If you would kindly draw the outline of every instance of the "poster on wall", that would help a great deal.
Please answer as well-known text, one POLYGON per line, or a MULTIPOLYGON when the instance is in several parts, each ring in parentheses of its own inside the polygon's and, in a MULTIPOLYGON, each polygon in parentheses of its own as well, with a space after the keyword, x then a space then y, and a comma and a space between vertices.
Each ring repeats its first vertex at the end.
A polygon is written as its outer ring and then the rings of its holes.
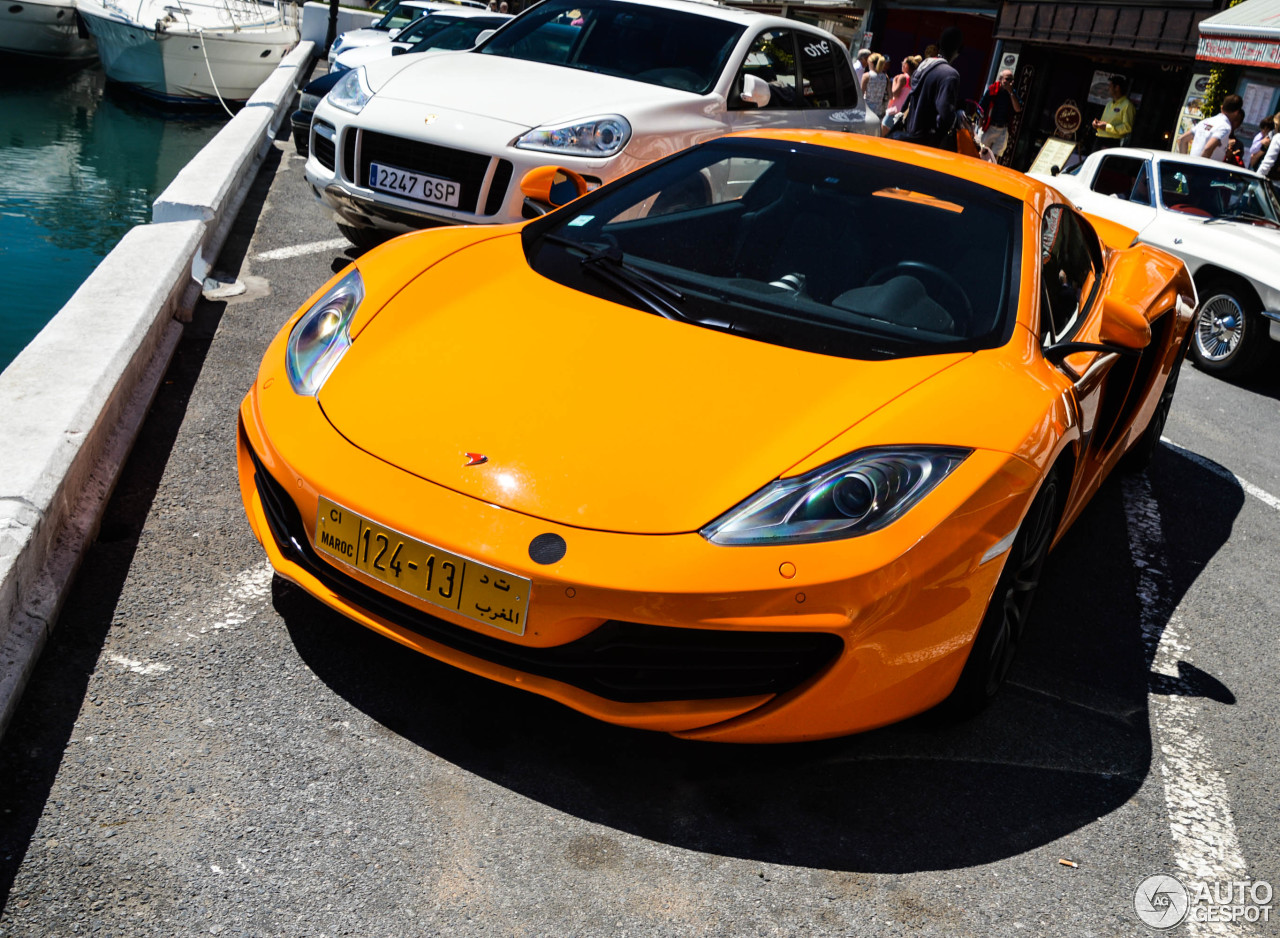
POLYGON ((1273 86, 1256 82, 1245 81, 1240 92, 1242 98, 1245 117, 1241 129, 1245 131, 1256 131, 1261 120, 1266 116, 1270 116, 1274 113, 1273 104, 1277 89, 1273 86))
POLYGON ((1210 78, 1208 73, 1192 75, 1173 139, 1177 141, 1185 134, 1192 130, 1203 117, 1203 105, 1210 78))
POLYGON ((1095 71, 1091 80, 1087 99, 1090 104, 1105 104, 1111 101, 1110 88, 1110 82, 1113 72, 1109 71, 1095 71))

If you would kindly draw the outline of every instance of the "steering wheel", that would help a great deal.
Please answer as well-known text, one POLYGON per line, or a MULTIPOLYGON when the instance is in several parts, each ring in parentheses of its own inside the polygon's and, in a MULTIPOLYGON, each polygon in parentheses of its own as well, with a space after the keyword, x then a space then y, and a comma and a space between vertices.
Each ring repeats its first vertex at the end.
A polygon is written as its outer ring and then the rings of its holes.
MULTIPOLYGON (((960 302, 966 324, 973 322, 973 309, 966 292, 959 282, 949 273, 937 266, 923 261, 908 260, 899 262, 891 266, 874 272, 866 281, 865 286, 874 286, 885 282, 898 274, 902 274, 915 277, 920 274, 933 278, 935 285, 939 285, 948 291, 960 302)), ((946 303, 938 303, 946 308, 946 303)), ((945 292, 944 298, 950 298, 945 292)))
POLYGON ((1169 206, 1170 210, 1179 212, 1194 216, 1207 218, 1212 217, 1210 212, 1197 206, 1185 203, 1174 204, 1169 206))

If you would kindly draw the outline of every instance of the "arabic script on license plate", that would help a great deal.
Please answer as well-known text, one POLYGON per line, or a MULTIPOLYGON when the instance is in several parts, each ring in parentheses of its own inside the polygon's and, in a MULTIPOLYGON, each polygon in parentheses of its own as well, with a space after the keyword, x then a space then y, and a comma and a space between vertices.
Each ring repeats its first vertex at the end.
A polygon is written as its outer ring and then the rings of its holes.
POLYGON ((455 611, 473 620, 519 635, 524 634, 531 588, 529 580, 468 559, 410 537, 372 521, 328 499, 320 497, 314 543, 317 550, 389 586, 437 606, 455 611))

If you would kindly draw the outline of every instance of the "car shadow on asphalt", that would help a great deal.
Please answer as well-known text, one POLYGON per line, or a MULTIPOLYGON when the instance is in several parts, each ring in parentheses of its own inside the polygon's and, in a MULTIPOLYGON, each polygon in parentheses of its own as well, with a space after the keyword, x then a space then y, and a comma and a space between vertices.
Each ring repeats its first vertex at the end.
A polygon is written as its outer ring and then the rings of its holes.
POLYGON ((1163 518, 1165 582, 1154 607, 1149 596, 1145 642, 1125 515, 1126 488, 1109 480, 1054 552, 1024 647, 1009 683, 985 713, 963 724, 950 724, 930 714, 865 734, 805 744, 754 746, 696 743, 600 723, 549 701, 436 663, 350 622, 277 577, 273 597, 303 661, 336 693, 384 726, 430 752, 513 792, 591 822, 681 848, 773 863, 847 871, 893 873, 956 868, 999 860, 1054 841, 1123 805, 1140 788, 1151 766, 1148 693, 1203 695, 1228 705, 1235 701, 1231 690, 1186 662, 1177 678, 1150 674, 1153 620, 1161 631, 1180 600, 1228 537, 1245 498, 1239 486, 1169 448, 1159 450, 1148 479, 1163 518))

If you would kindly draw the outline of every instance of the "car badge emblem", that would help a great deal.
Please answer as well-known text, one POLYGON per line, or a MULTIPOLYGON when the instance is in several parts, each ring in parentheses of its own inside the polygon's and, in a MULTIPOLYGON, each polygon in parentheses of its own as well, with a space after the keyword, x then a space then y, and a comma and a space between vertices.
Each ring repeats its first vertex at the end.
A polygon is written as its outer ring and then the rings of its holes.
POLYGON ((469 460, 463 467, 477 466, 488 462, 488 457, 483 454, 471 452, 465 452, 464 454, 469 460))
POLYGON ((424 120, 424 123, 429 124, 437 120, 439 115, 437 114, 428 114, 424 120))

